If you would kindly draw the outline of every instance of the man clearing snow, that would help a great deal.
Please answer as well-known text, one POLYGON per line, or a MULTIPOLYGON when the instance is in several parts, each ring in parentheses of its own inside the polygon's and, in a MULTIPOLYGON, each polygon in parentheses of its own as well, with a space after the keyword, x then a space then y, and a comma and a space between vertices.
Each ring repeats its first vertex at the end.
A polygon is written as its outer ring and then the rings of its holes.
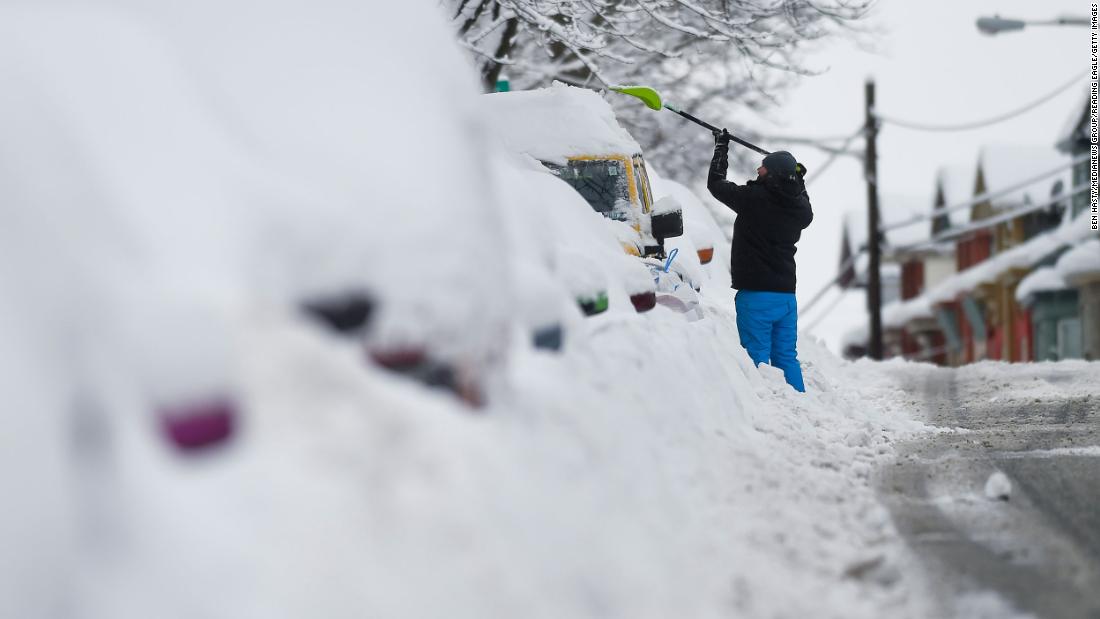
POLYGON ((810 202, 796 160, 789 152, 780 151, 767 155, 758 171, 758 178, 741 186, 726 180, 730 135, 724 128, 721 133, 715 132, 715 149, 708 176, 708 189, 714 197, 737 213, 731 251, 732 287, 738 290, 735 299, 740 342, 757 365, 767 362, 783 371, 788 384, 803 393, 805 389, 796 351, 797 325, 795 245, 813 218, 810 202))

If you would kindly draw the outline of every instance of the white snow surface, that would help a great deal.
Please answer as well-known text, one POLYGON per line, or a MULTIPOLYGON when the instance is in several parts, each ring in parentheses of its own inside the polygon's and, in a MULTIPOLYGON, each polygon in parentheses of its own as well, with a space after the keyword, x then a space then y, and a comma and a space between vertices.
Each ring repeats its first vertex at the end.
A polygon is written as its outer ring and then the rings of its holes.
POLYGON ((556 82, 550 88, 483 95, 479 100, 484 112, 511 152, 524 153, 543 161, 564 165, 568 156, 591 155, 633 155, 641 152, 641 148, 631 135, 620 126, 609 104, 597 92, 556 82))
POLYGON ((837 617, 924 616, 918 582, 852 578, 849 569, 878 557, 893 569, 903 570, 906 554, 867 480, 874 467, 890 460, 893 442, 925 429, 906 413, 907 396, 895 379, 872 364, 844 364, 809 340, 800 347, 810 394, 793 393, 774 368, 755 369, 739 346, 728 291, 705 302, 706 319, 691 323, 660 307, 646 314, 591 321, 562 357, 514 350, 507 387, 482 414, 472 415, 457 403, 363 366, 358 350, 302 325, 274 318, 242 327, 241 389, 245 429, 232 445, 201 457, 178 457, 131 410, 110 411, 105 420, 108 458, 92 471, 74 469, 64 458, 69 430, 62 405, 37 386, 66 387, 48 365, 23 365, 31 379, 14 392, 17 402, 35 403, 36 451, 18 450, 23 465, 6 469, 10 481, 35 484, 39 500, 4 512, 5 547, 17 549, 4 563, 4 587, 21 582, 41 597, 19 599, 30 617, 52 604, 80 608, 82 617, 486 617, 833 616, 837 617), (76 488, 77 505, 63 488, 76 488))
POLYGON ((1006 474, 1002 471, 996 470, 988 478, 984 486, 983 491, 986 498, 992 500, 1008 500, 1012 492, 1012 483, 1006 474))

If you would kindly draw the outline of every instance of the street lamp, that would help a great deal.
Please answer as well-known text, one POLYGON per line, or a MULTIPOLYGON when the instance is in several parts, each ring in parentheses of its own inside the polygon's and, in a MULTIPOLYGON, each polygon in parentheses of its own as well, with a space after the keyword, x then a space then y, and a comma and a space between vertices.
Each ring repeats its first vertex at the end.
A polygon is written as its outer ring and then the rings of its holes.
POLYGON ((991 36, 1003 32, 1021 30, 1027 25, 1078 25, 1087 26, 1092 22, 1087 18, 1061 16, 1052 20, 1038 20, 1028 21, 1016 19, 1002 18, 997 14, 992 17, 979 17, 976 22, 977 28, 983 33, 991 36))

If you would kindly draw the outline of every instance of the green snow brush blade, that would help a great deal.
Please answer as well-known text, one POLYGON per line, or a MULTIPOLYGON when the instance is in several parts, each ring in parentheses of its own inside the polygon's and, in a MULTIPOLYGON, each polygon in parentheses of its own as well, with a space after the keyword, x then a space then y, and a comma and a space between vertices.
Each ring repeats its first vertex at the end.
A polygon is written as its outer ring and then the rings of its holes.
POLYGON ((654 110, 661 110, 663 106, 660 94, 652 88, 643 86, 619 86, 615 87, 611 87, 610 90, 635 97, 644 102, 647 107, 654 110))

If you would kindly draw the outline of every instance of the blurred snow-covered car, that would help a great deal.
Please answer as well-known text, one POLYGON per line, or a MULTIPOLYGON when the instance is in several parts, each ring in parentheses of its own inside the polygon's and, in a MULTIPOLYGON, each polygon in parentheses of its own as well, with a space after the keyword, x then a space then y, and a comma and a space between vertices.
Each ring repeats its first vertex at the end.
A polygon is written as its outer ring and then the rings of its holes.
POLYGON ((302 16, 315 11, 305 3, 286 2, 266 9, 263 21, 246 10, 222 12, 215 1, 168 5, 158 12, 158 29, 188 53, 188 62, 223 117, 268 176, 276 178, 250 214, 259 268, 252 273, 265 295, 278 302, 298 303, 335 329, 362 335, 376 364, 452 390, 470 401, 478 401, 506 351, 510 298, 497 205, 491 194, 477 106, 476 77, 444 33, 436 7, 404 4, 384 20, 358 2, 344 2, 325 9, 317 27, 303 27, 302 16), (435 35, 440 53, 424 54, 423 40, 435 35), (398 99, 383 95, 384 91, 402 93, 398 99), (392 56, 401 62, 378 62, 392 56))
POLYGON ((5 6, 0 21, 0 72, 13 87, 0 96, 0 175, 6 223, 0 236, 9 264, 27 265, 28 275, 8 281, 5 294, 25 300, 65 353, 54 378, 85 411, 145 411, 171 444, 187 451, 226 442, 243 420, 234 387, 240 326, 258 315, 309 316, 340 332, 356 333, 377 364, 447 388, 473 404, 481 400, 506 351, 511 297, 500 255, 502 233, 483 157, 469 155, 482 147, 473 78, 458 51, 429 58, 421 54, 425 27, 445 46, 451 38, 433 6, 408 5, 400 26, 382 23, 353 2, 337 4, 305 29, 300 18, 313 10, 305 3, 276 3, 258 20, 245 6, 203 2, 157 5, 5 6), (400 107, 377 98, 376 83, 403 91, 400 107), (402 63, 378 63, 375 58, 406 48, 402 63), (425 149, 448 166, 424 166, 425 149), (441 86, 451 93, 445 102, 431 93, 441 86))

